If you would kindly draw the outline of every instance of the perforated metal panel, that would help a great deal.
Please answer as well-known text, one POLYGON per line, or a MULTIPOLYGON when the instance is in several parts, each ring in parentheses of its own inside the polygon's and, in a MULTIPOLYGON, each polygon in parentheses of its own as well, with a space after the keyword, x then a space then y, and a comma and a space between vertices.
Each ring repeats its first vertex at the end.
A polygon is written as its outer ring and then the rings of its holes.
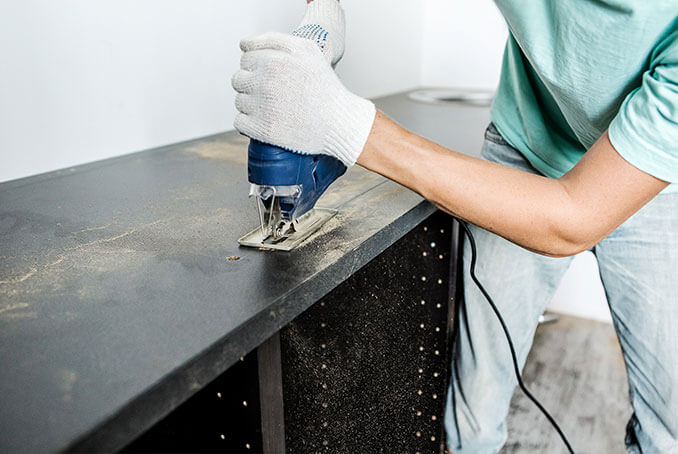
POLYGON ((440 453, 443 434, 442 420, 448 373, 447 342, 450 295, 450 259, 452 218, 438 212, 363 268, 281 331, 281 343, 287 453, 330 452, 334 453, 409 452, 440 453))

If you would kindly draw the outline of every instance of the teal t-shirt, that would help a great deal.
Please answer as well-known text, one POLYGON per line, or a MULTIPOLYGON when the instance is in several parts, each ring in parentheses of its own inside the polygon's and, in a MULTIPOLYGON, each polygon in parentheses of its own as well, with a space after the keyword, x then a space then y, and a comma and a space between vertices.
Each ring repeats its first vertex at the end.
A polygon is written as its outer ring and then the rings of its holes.
MULTIPOLYGON (((499 87, 492 108, 491 119, 506 141, 521 152, 537 170, 550 177, 558 178, 572 168, 608 127, 611 142, 620 155, 634 166, 660 179, 678 183, 678 0, 495 0, 509 27, 499 87)), ((665 191, 678 191, 678 185, 670 185, 665 191)))

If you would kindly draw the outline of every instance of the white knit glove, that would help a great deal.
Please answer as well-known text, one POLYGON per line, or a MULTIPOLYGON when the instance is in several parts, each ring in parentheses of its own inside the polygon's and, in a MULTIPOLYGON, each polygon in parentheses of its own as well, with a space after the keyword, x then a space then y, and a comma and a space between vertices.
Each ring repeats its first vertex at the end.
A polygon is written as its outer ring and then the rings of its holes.
POLYGON ((233 125, 241 133, 259 141, 277 146, 287 150, 303 154, 326 154, 341 160, 347 167, 353 165, 362 151, 372 128, 376 112, 373 103, 350 92, 345 88, 325 59, 320 49, 313 41, 281 33, 269 33, 241 41, 240 46, 244 53, 241 59, 241 69, 233 76, 232 85, 237 92, 235 102, 238 112, 233 125))
POLYGON ((345 29, 345 20, 344 11, 337 0, 315 0, 307 5, 305 15, 300 25, 292 34, 299 37, 309 39, 313 41, 318 45, 325 56, 334 68, 344 53, 345 29))

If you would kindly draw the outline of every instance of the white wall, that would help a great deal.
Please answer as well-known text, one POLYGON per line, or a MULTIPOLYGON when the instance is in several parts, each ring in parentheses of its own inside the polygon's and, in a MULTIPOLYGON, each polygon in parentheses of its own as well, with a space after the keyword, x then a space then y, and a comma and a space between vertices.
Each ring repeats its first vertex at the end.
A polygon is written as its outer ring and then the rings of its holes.
POLYGON ((491 0, 423 0, 425 20, 423 30, 421 79, 424 86, 447 86, 492 89, 496 88, 507 31, 504 20, 491 0))
MULTIPOLYGON (((0 181, 12 179, 206 135, 230 129, 235 112, 230 77, 237 70, 240 54, 238 43, 241 38, 270 30, 290 30, 299 23, 305 7, 305 0, 143 0, 23 0, 3 3, 0 16, 0 181)), ((375 96, 419 85, 421 61, 420 50, 422 16, 417 2, 405 2, 344 0, 348 26, 347 54, 338 71, 348 86, 363 96, 375 96), (365 68, 364 61, 370 61, 369 71, 365 68), (388 20, 384 20, 383 11, 388 11, 388 20)))

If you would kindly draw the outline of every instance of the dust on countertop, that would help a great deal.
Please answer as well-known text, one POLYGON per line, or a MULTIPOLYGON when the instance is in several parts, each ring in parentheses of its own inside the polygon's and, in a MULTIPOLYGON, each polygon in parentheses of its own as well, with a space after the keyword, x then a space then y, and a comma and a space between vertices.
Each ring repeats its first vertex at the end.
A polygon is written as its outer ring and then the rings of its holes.
POLYGON ((186 152, 193 153, 203 158, 208 159, 225 160, 240 164, 247 164, 247 153, 248 139, 244 136, 234 133, 225 133, 188 145, 185 149, 186 152))
POLYGON ((40 255, 18 255, 0 265, 0 321, 33 318, 43 305, 45 295, 62 296, 93 302, 110 299, 111 295, 102 293, 101 281, 119 273, 137 273, 142 277, 150 263, 170 262, 186 268, 201 268, 208 273, 215 262, 215 245, 224 244, 224 252, 232 252, 222 256, 221 261, 238 259, 232 253, 238 244, 226 245, 224 239, 229 237, 228 225, 224 220, 230 211, 225 208, 203 212, 195 211, 186 215, 158 219, 131 227, 122 225, 123 221, 71 231, 68 237, 70 245, 41 250, 40 255))

